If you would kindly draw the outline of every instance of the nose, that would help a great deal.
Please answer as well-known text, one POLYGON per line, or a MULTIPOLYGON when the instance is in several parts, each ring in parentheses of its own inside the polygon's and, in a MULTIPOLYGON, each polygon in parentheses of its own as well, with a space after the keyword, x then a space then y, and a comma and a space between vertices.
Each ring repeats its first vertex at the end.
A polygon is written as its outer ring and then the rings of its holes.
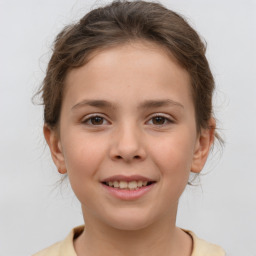
POLYGON ((112 160, 117 161, 123 161, 127 162, 138 161, 144 160, 146 157, 146 152, 145 147, 143 141, 143 137, 139 128, 135 125, 131 125, 127 124, 128 125, 123 125, 115 131, 112 142, 110 152, 110 156, 112 160))

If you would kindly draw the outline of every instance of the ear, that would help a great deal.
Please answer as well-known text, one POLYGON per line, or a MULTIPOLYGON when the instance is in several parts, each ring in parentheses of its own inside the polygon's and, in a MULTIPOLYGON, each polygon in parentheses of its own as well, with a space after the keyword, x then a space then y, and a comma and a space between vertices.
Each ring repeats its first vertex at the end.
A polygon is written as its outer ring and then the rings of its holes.
POLYGON ((198 136, 195 148, 192 165, 191 168, 191 172, 198 173, 200 173, 203 168, 205 164, 212 145, 214 140, 215 129, 216 127, 216 123, 214 118, 211 118, 208 124, 208 128, 204 129, 200 129, 202 130, 198 136))
POLYGON ((43 132, 44 132, 44 136, 49 147, 51 154, 53 160, 57 168, 59 173, 63 174, 67 172, 66 169, 64 156, 63 154, 61 145, 58 132, 55 130, 51 128, 50 128, 46 125, 44 125, 43 132))

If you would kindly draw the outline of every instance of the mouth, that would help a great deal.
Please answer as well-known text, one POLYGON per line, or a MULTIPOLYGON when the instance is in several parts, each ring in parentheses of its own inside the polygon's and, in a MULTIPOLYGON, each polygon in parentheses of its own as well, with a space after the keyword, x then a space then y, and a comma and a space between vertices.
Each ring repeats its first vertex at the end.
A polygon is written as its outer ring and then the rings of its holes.
POLYGON ((113 196, 116 198, 127 201, 132 200, 136 200, 142 197, 146 194, 153 190, 157 181, 151 179, 140 175, 124 176, 126 175, 116 175, 107 178, 101 181, 101 183, 105 189, 105 190, 108 194, 113 196))
POLYGON ((105 181, 101 183, 109 187, 112 187, 117 189, 126 190, 137 190, 143 187, 146 187, 151 185, 155 183, 156 183, 156 181, 152 181, 138 180, 127 181, 123 180, 116 180, 112 181, 105 181))

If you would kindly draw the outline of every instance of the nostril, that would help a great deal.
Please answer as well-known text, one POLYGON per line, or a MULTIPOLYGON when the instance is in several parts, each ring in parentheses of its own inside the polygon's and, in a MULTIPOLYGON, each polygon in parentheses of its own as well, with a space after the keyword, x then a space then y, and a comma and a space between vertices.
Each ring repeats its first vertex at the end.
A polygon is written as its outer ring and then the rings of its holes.
MULTIPOLYGON (((136 155, 132 158, 135 159, 139 159, 142 158, 138 155, 136 155)), ((119 155, 118 156, 117 154, 116 159, 123 159, 123 157, 119 155)))

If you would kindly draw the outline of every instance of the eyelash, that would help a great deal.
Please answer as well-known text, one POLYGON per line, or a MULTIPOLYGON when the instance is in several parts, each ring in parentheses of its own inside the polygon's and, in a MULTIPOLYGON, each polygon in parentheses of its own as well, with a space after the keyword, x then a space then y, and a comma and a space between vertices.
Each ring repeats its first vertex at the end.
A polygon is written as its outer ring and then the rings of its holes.
MULTIPOLYGON (((94 126, 99 126, 104 125, 104 122, 105 121, 109 122, 105 118, 98 114, 95 114, 95 115, 87 117, 86 119, 82 121, 82 123, 87 125, 94 126), (103 123, 99 124, 94 124, 91 122, 97 118, 100 118, 103 122, 103 123)), ((159 127, 172 123, 174 123, 175 122, 171 119, 161 114, 155 114, 155 115, 151 117, 147 123, 150 121, 153 121, 154 118, 160 118, 165 121, 164 122, 163 124, 158 124, 158 125, 153 123, 150 125, 155 125, 159 127)))
POLYGON ((103 120, 104 123, 104 119, 106 122, 106 118, 105 118, 98 114, 94 114, 96 115, 92 115, 88 117, 84 120, 83 119, 82 123, 85 124, 92 126, 100 126, 104 124, 99 124, 97 125, 96 123, 96 125, 92 123, 92 120, 96 120, 94 119, 99 118, 103 120), (90 123, 87 122, 91 121, 90 122, 90 123))
MULTIPOLYGON (((155 118, 159 118, 164 119, 164 124, 159 124, 155 126, 161 126, 159 127, 172 123, 174 123, 174 121, 168 117, 165 116, 161 114, 156 114, 149 119, 152 120, 155 118)), ((152 125, 154 125, 153 123, 152 125)))

